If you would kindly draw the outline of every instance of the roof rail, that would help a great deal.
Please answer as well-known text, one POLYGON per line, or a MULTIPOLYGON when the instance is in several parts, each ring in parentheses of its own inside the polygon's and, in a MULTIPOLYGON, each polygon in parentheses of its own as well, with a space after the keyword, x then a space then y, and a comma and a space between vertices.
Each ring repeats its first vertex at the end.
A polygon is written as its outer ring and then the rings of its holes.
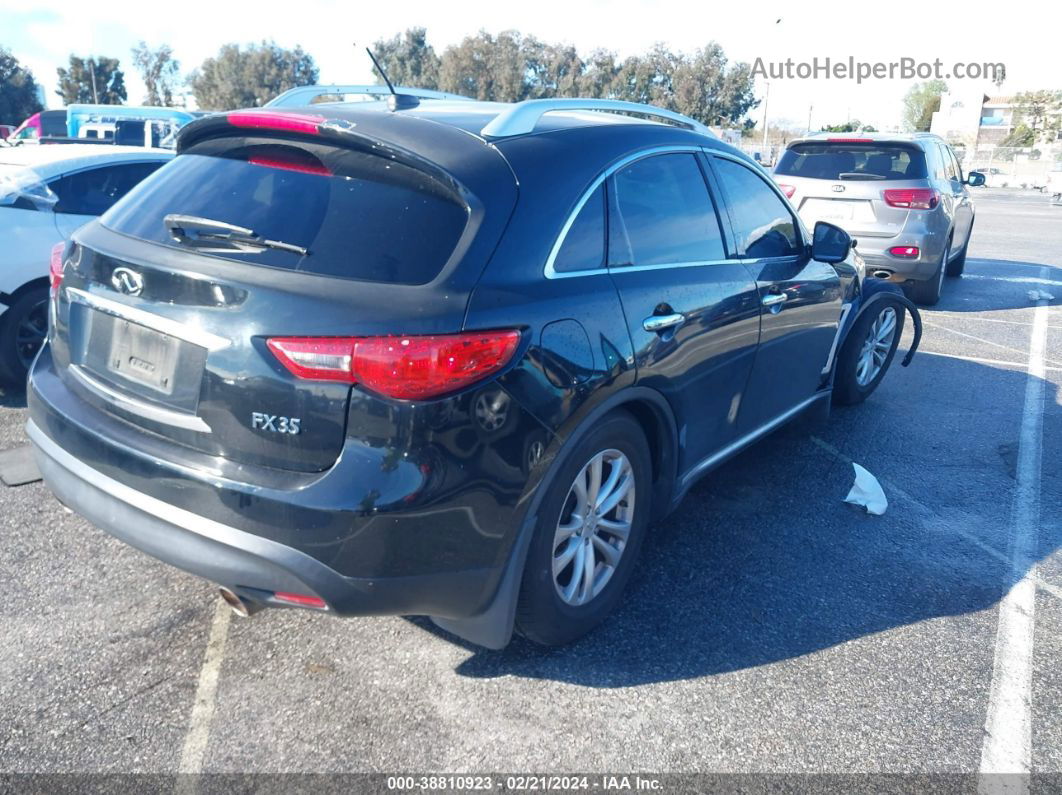
MULTIPOLYGON (((300 107, 311 103, 313 99, 320 96, 356 94, 385 98, 391 95, 390 89, 385 85, 312 85, 296 87, 282 93, 264 105, 264 107, 300 107)), ((461 95, 433 90, 396 86, 395 93, 425 99, 466 100, 471 99, 461 95)))
POLYGON ((515 104, 498 115, 481 130, 483 137, 501 138, 531 133, 543 115, 553 111, 586 110, 645 115, 665 119, 700 133, 715 137, 708 127, 682 114, 650 105, 618 100, 575 98, 557 98, 528 100, 515 104))

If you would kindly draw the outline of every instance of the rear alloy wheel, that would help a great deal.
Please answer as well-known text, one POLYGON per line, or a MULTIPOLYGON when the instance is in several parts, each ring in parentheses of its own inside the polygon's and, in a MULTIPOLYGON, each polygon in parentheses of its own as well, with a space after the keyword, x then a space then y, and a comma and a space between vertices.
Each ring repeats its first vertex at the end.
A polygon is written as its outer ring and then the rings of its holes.
POLYGON ((619 601, 639 551, 646 528, 650 498, 651 466, 647 443, 640 425, 624 411, 610 415, 584 437, 551 481, 539 511, 539 522, 529 549, 517 613, 517 626, 526 637, 545 645, 561 645, 584 635, 604 620, 619 601))
POLYGON ((938 303, 941 295, 944 279, 951 250, 951 241, 949 237, 937 269, 929 280, 914 282, 910 289, 910 296, 915 303, 932 306, 938 303))
POLYGON ((861 316, 849 333, 838 358, 833 394, 835 402, 848 405, 860 403, 874 391, 890 366, 899 342, 903 326, 903 309, 890 301, 883 301, 880 308, 872 308, 861 316))
POLYGON ((31 363, 46 339, 48 327, 48 290, 45 286, 25 291, 0 318, 0 380, 19 386, 24 385, 31 363))

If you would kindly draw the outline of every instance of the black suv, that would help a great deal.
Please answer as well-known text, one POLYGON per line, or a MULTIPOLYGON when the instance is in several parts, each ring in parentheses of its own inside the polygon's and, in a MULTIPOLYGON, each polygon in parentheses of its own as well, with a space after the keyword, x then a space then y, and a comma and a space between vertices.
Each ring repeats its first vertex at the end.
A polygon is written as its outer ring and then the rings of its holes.
POLYGON ((602 621, 621 596, 650 523, 669 514, 700 475, 804 410, 864 399, 890 366, 909 306, 896 286, 868 278, 846 232, 821 222, 810 237, 784 197, 757 164, 689 119, 646 106, 606 101, 543 100, 511 105, 404 98, 394 111, 369 103, 242 111, 205 117, 182 129, 177 157, 54 254, 50 335, 31 371, 29 430, 45 481, 63 503, 130 545, 216 583, 237 613, 290 605, 344 615, 423 614, 467 640, 495 648, 507 643, 514 627, 541 644, 569 642, 602 621))

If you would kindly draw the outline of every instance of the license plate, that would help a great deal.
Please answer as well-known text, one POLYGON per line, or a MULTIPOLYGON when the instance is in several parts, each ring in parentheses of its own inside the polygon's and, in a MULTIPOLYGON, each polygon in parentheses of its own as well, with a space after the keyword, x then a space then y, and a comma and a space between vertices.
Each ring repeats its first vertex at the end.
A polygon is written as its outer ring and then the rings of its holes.
POLYGON ((820 220, 833 223, 842 222, 873 222, 874 218, 873 211, 868 202, 860 200, 830 200, 808 199, 801 209, 801 215, 806 224, 813 227, 815 222, 820 220))
POLYGON ((180 344, 178 339, 128 321, 116 320, 113 325, 107 368, 109 372, 167 395, 172 394, 180 344))

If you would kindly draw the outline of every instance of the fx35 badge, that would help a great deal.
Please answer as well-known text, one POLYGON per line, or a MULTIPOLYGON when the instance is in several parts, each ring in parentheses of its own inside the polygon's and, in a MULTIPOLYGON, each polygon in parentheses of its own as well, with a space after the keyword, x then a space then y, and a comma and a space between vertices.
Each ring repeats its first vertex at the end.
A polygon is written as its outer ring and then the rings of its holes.
POLYGON ((251 428, 261 430, 277 433, 296 435, 300 433, 301 418, 291 418, 257 412, 252 412, 251 428))

